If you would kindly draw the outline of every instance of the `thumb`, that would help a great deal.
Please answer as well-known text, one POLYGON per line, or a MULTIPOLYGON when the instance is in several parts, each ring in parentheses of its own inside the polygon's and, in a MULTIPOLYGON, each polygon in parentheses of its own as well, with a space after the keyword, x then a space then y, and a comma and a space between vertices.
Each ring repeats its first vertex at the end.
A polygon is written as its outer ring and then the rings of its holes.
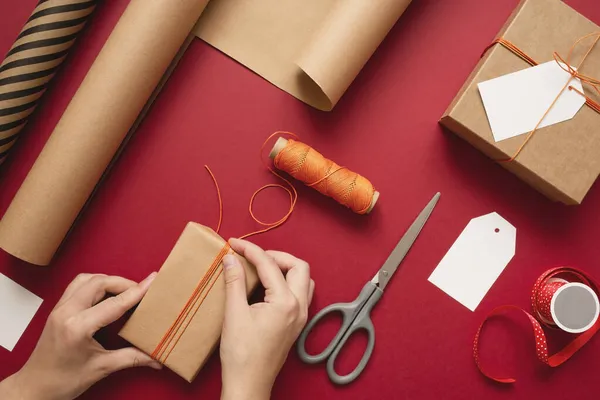
POLYGON ((104 356, 103 362, 104 370, 108 372, 108 374, 129 368, 138 367, 150 367, 154 369, 162 369, 162 365, 157 361, 153 359, 148 355, 139 350, 131 347, 118 350, 110 351, 104 356))
POLYGON ((226 315, 237 312, 248 307, 248 302, 247 298, 245 272, 242 265, 235 255, 228 254, 223 258, 224 276, 226 287, 226 302, 225 309, 226 315))

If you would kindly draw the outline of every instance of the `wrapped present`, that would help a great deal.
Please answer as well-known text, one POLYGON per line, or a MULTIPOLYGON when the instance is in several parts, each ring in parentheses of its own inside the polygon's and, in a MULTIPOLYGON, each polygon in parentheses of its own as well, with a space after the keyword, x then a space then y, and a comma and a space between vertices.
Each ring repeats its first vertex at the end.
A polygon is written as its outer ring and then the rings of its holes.
MULTIPOLYGON (((478 85, 483 82, 550 61, 555 62, 568 60, 568 64, 578 68, 563 67, 574 79, 583 76, 597 76, 600 71, 600 28, 585 17, 559 0, 523 0, 501 30, 497 38, 485 52, 477 65, 439 122, 464 139, 551 199, 568 204, 580 204, 600 173, 600 112, 597 108, 600 101, 600 92, 595 86, 597 80, 583 78, 582 106, 571 120, 546 126, 539 124, 531 131, 503 140, 495 140, 478 85), (585 36, 587 40, 577 42, 585 36)), ((543 121, 546 114, 534 117, 543 121)), ((572 88, 566 85, 564 91, 572 88)))
MULTIPOLYGON (((205 362, 219 342, 224 317, 225 295, 225 284, 222 272, 222 258, 228 253, 233 253, 226 241, 211 229, 190 221, 158 273, 149 290, 121 331, 119 335, 169 368, 189 382, 194 379, 205 362)), ((248 294, 257 286, 258 280, 254 267, 241 256, 237 255, 245 268, 248 294)))

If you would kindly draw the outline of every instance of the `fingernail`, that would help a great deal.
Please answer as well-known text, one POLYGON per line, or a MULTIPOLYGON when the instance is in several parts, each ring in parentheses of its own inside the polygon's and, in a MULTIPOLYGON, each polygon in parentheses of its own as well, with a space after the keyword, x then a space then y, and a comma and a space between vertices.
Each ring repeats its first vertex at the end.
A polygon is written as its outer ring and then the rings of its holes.
POLYGON ((151 283, 155 278, 157 276, 157 272, 152 272, 151 274, 144 279, 141 283, 143 285, 147 285, 151 283))
POLYGON ((223 265, 225 269, 228 269, 236 265, 236 260, 235 256, 231 255, 232 254, 228 254, 224 256, 223 261, 223 265))
POLYGON ((151 281, 157 276, 157 272, 155 271, 151 273, 146 279, 147 281, 151 281))

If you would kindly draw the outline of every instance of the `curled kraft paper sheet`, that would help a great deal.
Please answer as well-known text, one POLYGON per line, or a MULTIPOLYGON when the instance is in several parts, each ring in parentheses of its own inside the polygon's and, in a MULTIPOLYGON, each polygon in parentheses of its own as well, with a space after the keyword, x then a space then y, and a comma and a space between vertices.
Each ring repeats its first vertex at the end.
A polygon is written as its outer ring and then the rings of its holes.
POLYGON ((190 33, 209 0, 132 0, 104 46, 9 207, 0 223, 0 247, 9 253, 32 264, 47 265, 62 242, 79 214, 127 137, 137 126, 192 37, 190 33))
POLYGON ((195 31, 197 36, 249 68, 278 87, 315 108, 326 111, 331 111, 409 4, 411 0, 262 0, 258 1, 236 0, 211 0, 195 31))

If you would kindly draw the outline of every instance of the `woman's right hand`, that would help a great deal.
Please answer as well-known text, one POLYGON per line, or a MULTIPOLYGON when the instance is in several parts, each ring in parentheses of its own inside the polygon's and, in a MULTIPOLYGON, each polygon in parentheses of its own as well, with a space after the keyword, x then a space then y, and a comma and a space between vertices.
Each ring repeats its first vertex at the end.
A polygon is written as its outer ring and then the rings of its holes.
POLYGON ((249 305, 247 300, 245 272, 243 267, 236 257, 229 255, 223 259, 226 287, 226 308, 220 348, 223 387, 222 400, 261 400, 268 399, 275 379, 287 357, 290 349, 306 323, 308 311, 315 285, 310 277, 309 266, 306 262, 286 253, 275 251, 265 251, 248 241, 231 239, 230 244, 233 250, 242 255, 256 267, 260 281, 265 288, 264 302, 249 305))

